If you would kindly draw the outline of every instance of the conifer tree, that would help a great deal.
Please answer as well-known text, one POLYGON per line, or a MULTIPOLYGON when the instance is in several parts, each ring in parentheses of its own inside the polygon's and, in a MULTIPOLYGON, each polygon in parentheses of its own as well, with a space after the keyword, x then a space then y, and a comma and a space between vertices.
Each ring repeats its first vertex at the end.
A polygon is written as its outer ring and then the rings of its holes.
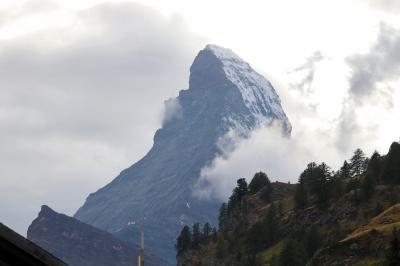
POLYGON ((379 153, 375 152, 374 153, 369 161, 365 177, 362 184, 362 185, 363 194, 366 200, 370 199, 374 192, 376 184, 380 174, 380 157, 379 153))
POLYGON ((385 160, 384 167, 382 172, 382 176, 385 181, 394 184, 400 184, 400 143, 397 142, 393 142, 391 146, 385 160))
POLYGON ((268 186, 268 189, 270 189, 271 185, 270 181, 267 175, 263 172, 259 172, 257 173, 256 173, 249 184, 248 189, 250 194, 254 194, 268 186))
POLYGON ((380 179, 382 168, 381 162, 382 160, 381 156, 376 150, 371 157, 371 158, 369 161, 367 168, 367 174, 369 174, 377 181, 380 179))
POLYGON ((362 175, 363 173, 364 175, 367 170, 369 164, 370 158, 366 157, 363 162, 363 170, 362 175))
POLYGON ((365 166, 365 161, 366 157, 364 153, 361 149, 358 148, 354 153, 352 159, 351 157, 350 170, 350 174, 353 176, 358 176, 363 174, 366 169, 365 166))
POLYGON ((314 175, 314 181, 315 183, 314 192, 317 197, 317 203, 318 207, 324 209, 322 208, 328 207, 327 206, 329 199, 329 195, 328 182, 331 176, 331 174, 330 167, 325 164, 326 163, 321 163, 317 168, 314 175))
POLYGON ((345 160, 339 172, 341 177, 343 178, 350 177, 351 174, 350 173, 351 168, 349 163, 345 160))
POLYGON ((314 162, 312 162, 307 165, 307 168, 303 171, 302 175, 306 185, 311 195, 312 194, 317 194, 320 188, 320 178, 321 174, 319 166, 314 162))
POLYGON ((212 230, 212 229, 209 223, 208 222, 204 224, 203 229, 203 238, 206 239, 207 239, 207 237, 211 234, 212 230))
POLYGON ((192 247, 195 249, 199 248, 199 245, 202 237, 201 236, 200 226, 199 223, 194 223, 192 229, 192 247))
POLYGON ((231 210, 238 206, 240 207, 242 199, 248 192, 248 188, 246 180, 243 178, 241 178, 237 180, 237 185, 234 189, 231 196, 229 197, 228 206, 228 214, 229 214, 231 210))
POLYGON ((297 186, 296 185, 295 201, 295 205, 296 209, 304 209, 308 204, 308 197, 307 193, 308 193, 306 188, 305 179, 304 173, 302 173, 299 178, 299 182, 297 186))
POLYGON ((302 174, 307 187, 311 190, 314 185, 314 180, 315 172, 317 168, 317 164, 314 162, 312 162, 308 164, 306 169, 304 170, 302 174))
POLYGON ((175 247, 177 251, 177 254, 180 255, 191 246, 191 234, 190 229, 188 226, 184 226, 180 234, 177 239, 177 242, 175 247))
POLYGON ((248 192, 248 186, 246 181, 245 178, 241 178, 237 180, 238 196, 239 199, 241 200, 248 192))
POLYGON ((218 222, 219 220, 219 228, 222 229, 223 227, 223 225, 228 215, 227 205, 226 203, 222 203, 220 208, 219 211, 218 222))
POLYGON ((329 178, 329 194, 330 198, 335 200, 341 198, 344 194, 344 186, 343 177, 341 177, 340 172, 337 172, 336 174, 329 178))
POLYGON ((329 165, 328 167, 324 162, 319 165, 313 162, 308 164, 306 169, 302 173, 299 179, 299 183, 296 190, 295 199, 296 208, 301 209, 307 206, 308 202, 308 193, 310 196, 315 195, 317 199, 317 205, 321 208, 325 208, 329 200, 329 183, 332 174, 329 165))

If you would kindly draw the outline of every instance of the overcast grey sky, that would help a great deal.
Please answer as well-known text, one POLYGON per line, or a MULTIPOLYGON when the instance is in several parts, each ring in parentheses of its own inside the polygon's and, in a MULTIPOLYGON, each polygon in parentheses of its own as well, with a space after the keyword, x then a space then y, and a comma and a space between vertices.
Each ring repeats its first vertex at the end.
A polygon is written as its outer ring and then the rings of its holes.
POLYGON ((0 5, 0 221, 23 234, 43 203, 59 211, 72 215, 88 195, 107 183, 121 171, 142 157, 150 148, 154 132, 162 123, 164 101, 188 86, 189 67, 197 52, 208 43, 214 43, 231 48, 273 82, 293 126, 293 135, 290 141, 281 139, 271 130, 259 129, 250 140, 239 141, 237 150, 225 158, 217 158, 213 168, 204 169, 204 177, 212 180, 212 192, 223 199, 230 190, 239 174, 248 178, 255 170, 266 170, 273 179, 295 181, 300 170, 311 160, 323 160, 336 168, 358 146, 370 153, 375 149, 385 152, 390 142, 400 137, 399 84, 398 76, 400 65, 400 27, 398 15, 400 7, 396 1, 333 1, 328 4, 316 0, 267 2, 263 1, 164 1, 34 0, 26 1, 4 0, 0 5), (239 170, 234 167, 239 162, 247 162, 239 170), (271 154, 271 150, 281 151, 271 154))

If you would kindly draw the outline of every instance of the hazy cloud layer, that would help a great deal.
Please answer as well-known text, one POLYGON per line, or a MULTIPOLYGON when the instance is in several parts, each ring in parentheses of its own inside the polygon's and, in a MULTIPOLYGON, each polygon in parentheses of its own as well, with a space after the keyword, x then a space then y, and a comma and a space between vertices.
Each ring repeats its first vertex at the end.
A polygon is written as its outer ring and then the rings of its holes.
MULTIPOLYGON (((74 15, 75 25, 61 30, 38 32, 9 39, 1 42, 0 67, 0 174, 2 184, 0 188, 0 220, 23 234, 31 220, 36 216, 41 204, 49 204, 57 210, 71 214, 82 204, 86 196, 107 183, 121 171, 145 154, 151 145, 154 132, 161 125, 163 101, 176 95, 179 90, 187 87, 190 64, 198 50, 203 47, 203 41, 189 32, 179 17, 166 18, 150 8, 135 4, 120 3, 99 5, 82 11, 74 15)), ((37 12, 36 6, 29 6, 22 12, 37 12)))

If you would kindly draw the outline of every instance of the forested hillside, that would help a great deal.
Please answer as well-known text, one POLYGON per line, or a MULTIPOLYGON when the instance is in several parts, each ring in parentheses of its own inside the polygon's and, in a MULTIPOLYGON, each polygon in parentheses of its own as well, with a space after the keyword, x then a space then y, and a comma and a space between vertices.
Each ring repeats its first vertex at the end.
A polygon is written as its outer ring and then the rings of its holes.
POLYGON ((282 266, 311 265, 400 265, 398 233, 397 228, 400 224, 400 184, 400 143, 394 142, 385 156, 375 152, 368 158, 361 149, 357 149, 349 160, 344 161, 343 166, 335 172, 325 163, 310 162, 299 176, 297 184, 288 184, 271 181, 265 173, 257 172, 248 184, 244 178, 239 179, 227 203, 223 203, 219 212, 219 229, 212 229, 209 224, 202 225, 185 226, 177 240, 176 246, 178 265, 278 265, 282 266))

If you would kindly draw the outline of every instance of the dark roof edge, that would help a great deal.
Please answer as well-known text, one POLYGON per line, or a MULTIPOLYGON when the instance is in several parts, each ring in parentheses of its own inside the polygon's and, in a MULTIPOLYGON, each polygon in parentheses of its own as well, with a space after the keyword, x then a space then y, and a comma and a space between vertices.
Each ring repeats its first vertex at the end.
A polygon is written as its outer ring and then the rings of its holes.
POLYGON ((62 266, 67 266, 67 264, 56 257, 50 253, 29 240, 22 236, 17 233, 0 222, 0 238, 8 242, 22 251, 47 265, 62 266))

